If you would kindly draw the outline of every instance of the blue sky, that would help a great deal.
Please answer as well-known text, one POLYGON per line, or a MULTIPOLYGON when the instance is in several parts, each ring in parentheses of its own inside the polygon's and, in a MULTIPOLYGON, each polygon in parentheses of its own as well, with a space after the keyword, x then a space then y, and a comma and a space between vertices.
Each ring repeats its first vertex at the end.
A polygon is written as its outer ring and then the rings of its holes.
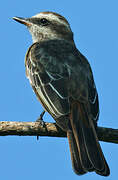
MULTIPOLYGON (((42 108, 31 88, 28 81, 25 76, 24 57, 28 48, 32 43, 31 37, 27 30, 24 26, 14 22, 11 18, 14 16, 29 17, 43 11, 54 11, 66 17, 69 21, 74 34, 75 41, 78 48, 88 59, 93 70, 95 80, 99 95, 100 103, 100 112, 99 125, 114 128, 118 128, 118 114, 117 116, 118 108, 118 94, 117 96, 118 88, 118 0, 91 0, 87 1, 83 0, 62 0, 58 1, 52 0, 36 0, 14 1, 5 0, 1 1, 0 10, 1 23, 0 30, 0 42, 1 55, 0 66, 0 80, 1 84, 0 95, 0 121, 35 121, 40 114, 42 108)), ((6 180, 10 179, 15 180, 50 179, 63 179, 74 180, 78 179, 85 180, 101 179, 104 177, 92 173, 79 177, 72 172, 68 143, 66 138, 58 138, 40 137, 38 142, 35 137, 20 137, 10 136, 8 137, 0 137, 0 178, 6 180)), ((117 154, 118 148, 116 144, 105 143, 101 143, 102 148, 111 170, 111 175, 107 179, 109 180, 117 178, 117 174, 118 168, 116 163, 118 160, 117 154)), ((44 119, 49 122, 53 121, 47 113, 44 119)))

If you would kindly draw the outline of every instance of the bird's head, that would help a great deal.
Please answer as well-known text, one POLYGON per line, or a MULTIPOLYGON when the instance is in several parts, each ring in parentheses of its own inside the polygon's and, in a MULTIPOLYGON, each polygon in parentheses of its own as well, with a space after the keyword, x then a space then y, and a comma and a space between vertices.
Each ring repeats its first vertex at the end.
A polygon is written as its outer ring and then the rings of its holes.
POLYGON ((33 42, 36 42, 44 40, 57 39, 64 39, 69 41, 73 41, 73 34, 71 30, 70 26, 67 20, 62 16, 56 13, 52 12, 42 12, 38 14, 29 18, 13 17, 13 19, 27 26, 32 36, 33 42))

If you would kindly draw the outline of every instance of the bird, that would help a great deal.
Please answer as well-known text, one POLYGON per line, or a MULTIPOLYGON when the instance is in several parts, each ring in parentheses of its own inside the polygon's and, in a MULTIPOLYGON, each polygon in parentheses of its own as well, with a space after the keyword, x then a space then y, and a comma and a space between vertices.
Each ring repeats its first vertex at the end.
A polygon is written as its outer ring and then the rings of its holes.
POLYGON ((67 133, 68 140, 72 163, 72 167, 74 171, 77 175, 81 175, 85 174, 89 172, 94 172, 102 176, 107 176, 110 174, 110 170, 103 153, 98 139, 97 132, 97 124, 99 116, 99 102, 98 95, 91 67, 87 59, 76 47, 74 40, 74 36, 69 23, 66 18, 59 14, 55 12, 48 11, 46 12, 41 12, 29 18, 13 17, 14 20, 20 23, 25 25, 28 29, 32 36, 33 44, 29 48, 27 52, 25 57, 25 61, 26 75, 35 93, 46 112, 50 114, 56 122, 57 126, 67 133))

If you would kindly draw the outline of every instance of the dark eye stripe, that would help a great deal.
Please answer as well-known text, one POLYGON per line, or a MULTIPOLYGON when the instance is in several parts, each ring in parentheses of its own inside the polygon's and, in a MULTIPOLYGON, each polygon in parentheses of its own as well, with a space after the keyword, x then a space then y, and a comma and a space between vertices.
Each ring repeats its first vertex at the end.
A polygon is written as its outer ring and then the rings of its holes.
POLYGON ((45 26, 49 24, 50 22, 45 18, 39 18, 41 19, 37 18, 30 18, 29 20, 33 23, 39 25, 45 26))

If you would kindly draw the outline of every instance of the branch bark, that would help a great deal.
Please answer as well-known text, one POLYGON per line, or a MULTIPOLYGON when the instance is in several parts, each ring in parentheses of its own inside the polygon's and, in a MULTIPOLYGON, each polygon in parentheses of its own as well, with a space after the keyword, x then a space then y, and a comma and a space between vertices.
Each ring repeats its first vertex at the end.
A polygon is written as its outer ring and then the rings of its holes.
MULTIPOLYGON (((0 136, 16 135, 21 136, 42 136, 59 137, 66 137, 66 133, 59 128, 55 123, 44 123, 43 127, 42 124, 38 122, 21 122, 5 121, 1 121, 0 124, 0 136)), ((98 127, 97 133, 98 135, 99 140, 101 141, 113 143, 117 143, 118 145, 118 129, 107 128, 103 127, 98 127)))

